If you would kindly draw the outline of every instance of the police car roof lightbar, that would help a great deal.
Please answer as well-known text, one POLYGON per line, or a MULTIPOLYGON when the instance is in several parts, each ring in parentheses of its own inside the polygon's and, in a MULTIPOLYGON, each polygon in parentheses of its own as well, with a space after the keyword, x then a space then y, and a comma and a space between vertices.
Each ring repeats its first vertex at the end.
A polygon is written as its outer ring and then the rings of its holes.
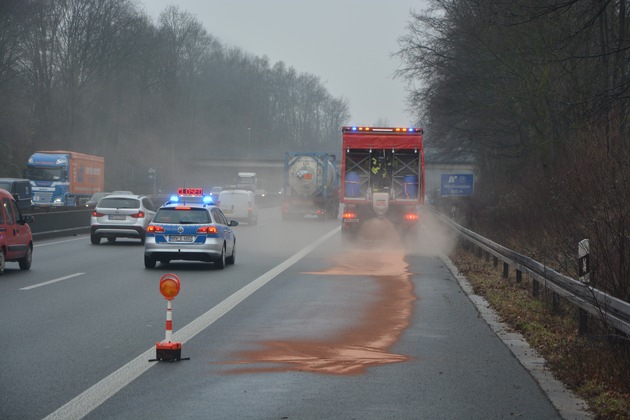
POLYGON ((186 202, 191 203, 195 202, 198 203, 200 202, 205 205, 210 205, 214 204, 213 197, 210 195, 204 195, 203 188, 191 188, 181 187, 177 189, 177 195, 172 195, 169 200, 166 204, 186 204, 186 202))

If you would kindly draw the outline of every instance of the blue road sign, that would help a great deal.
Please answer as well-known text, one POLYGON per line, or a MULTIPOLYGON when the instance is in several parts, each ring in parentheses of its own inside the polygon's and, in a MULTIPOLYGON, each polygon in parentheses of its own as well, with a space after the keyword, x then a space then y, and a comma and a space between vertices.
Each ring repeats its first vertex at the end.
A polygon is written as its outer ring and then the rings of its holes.
POLYGON ((474 178, 473 174, 441 174, 441 196, 469 196, 473 194, 474 178))

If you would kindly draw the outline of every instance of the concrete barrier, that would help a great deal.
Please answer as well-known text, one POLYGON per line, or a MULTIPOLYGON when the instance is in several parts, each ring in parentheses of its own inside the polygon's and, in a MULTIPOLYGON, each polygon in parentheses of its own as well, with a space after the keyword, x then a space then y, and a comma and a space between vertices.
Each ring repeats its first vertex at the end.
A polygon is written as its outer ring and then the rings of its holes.
MULTIPOLYGON (((35 240, 55 237, 68 236, 76 234, 90 233, 90 219, 93 208, 64 209, 63 210, 52 209, 24 212, 34 217, 34 222, 29 224, 35 240)), ((257 203, 260 208, 267 208, 277 206, 282 202, 279 197, 260 198, 257 203)))
POLYGON ((93 209, 82 209, 62 211, 38 212, 31 213, 34 218, 34 222, 29 224, 35 240, 59 236, 66 236, 81 233, 85 233, 89 232, 90 226, 90 217, 93 209))

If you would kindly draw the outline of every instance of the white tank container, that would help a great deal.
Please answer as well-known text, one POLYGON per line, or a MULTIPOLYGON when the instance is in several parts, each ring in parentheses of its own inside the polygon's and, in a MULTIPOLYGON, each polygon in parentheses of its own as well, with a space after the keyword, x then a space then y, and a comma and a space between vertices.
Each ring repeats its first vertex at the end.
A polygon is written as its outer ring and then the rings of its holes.
POLYGON ((335 168, 330 160, 320 158, 316 156, 305 155, 294 158, 289 164, 288 173, 288 181, 289 185, 296 194, 301 197, 309 197, 314 195, 321 188, 325 186, 327 192, 334 183, 336 173, 335 168), (326 178, 324 180, 324 165, 327 165, 326 178))

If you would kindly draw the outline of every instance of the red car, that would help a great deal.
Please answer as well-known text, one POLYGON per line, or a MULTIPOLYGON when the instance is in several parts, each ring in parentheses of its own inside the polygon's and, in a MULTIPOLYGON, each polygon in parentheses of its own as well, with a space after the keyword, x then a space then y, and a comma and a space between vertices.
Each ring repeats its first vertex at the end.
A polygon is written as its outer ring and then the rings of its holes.
POLYGON ((32 234, 28 223, 32 223, 34 219, 32 215, 22 215, 14 198, 7 190, 0 189, 0 275, 4 274, 6 262, 18 262, 21 270, 27 270, 31 268, 33 245, 32 238, 32 234))

